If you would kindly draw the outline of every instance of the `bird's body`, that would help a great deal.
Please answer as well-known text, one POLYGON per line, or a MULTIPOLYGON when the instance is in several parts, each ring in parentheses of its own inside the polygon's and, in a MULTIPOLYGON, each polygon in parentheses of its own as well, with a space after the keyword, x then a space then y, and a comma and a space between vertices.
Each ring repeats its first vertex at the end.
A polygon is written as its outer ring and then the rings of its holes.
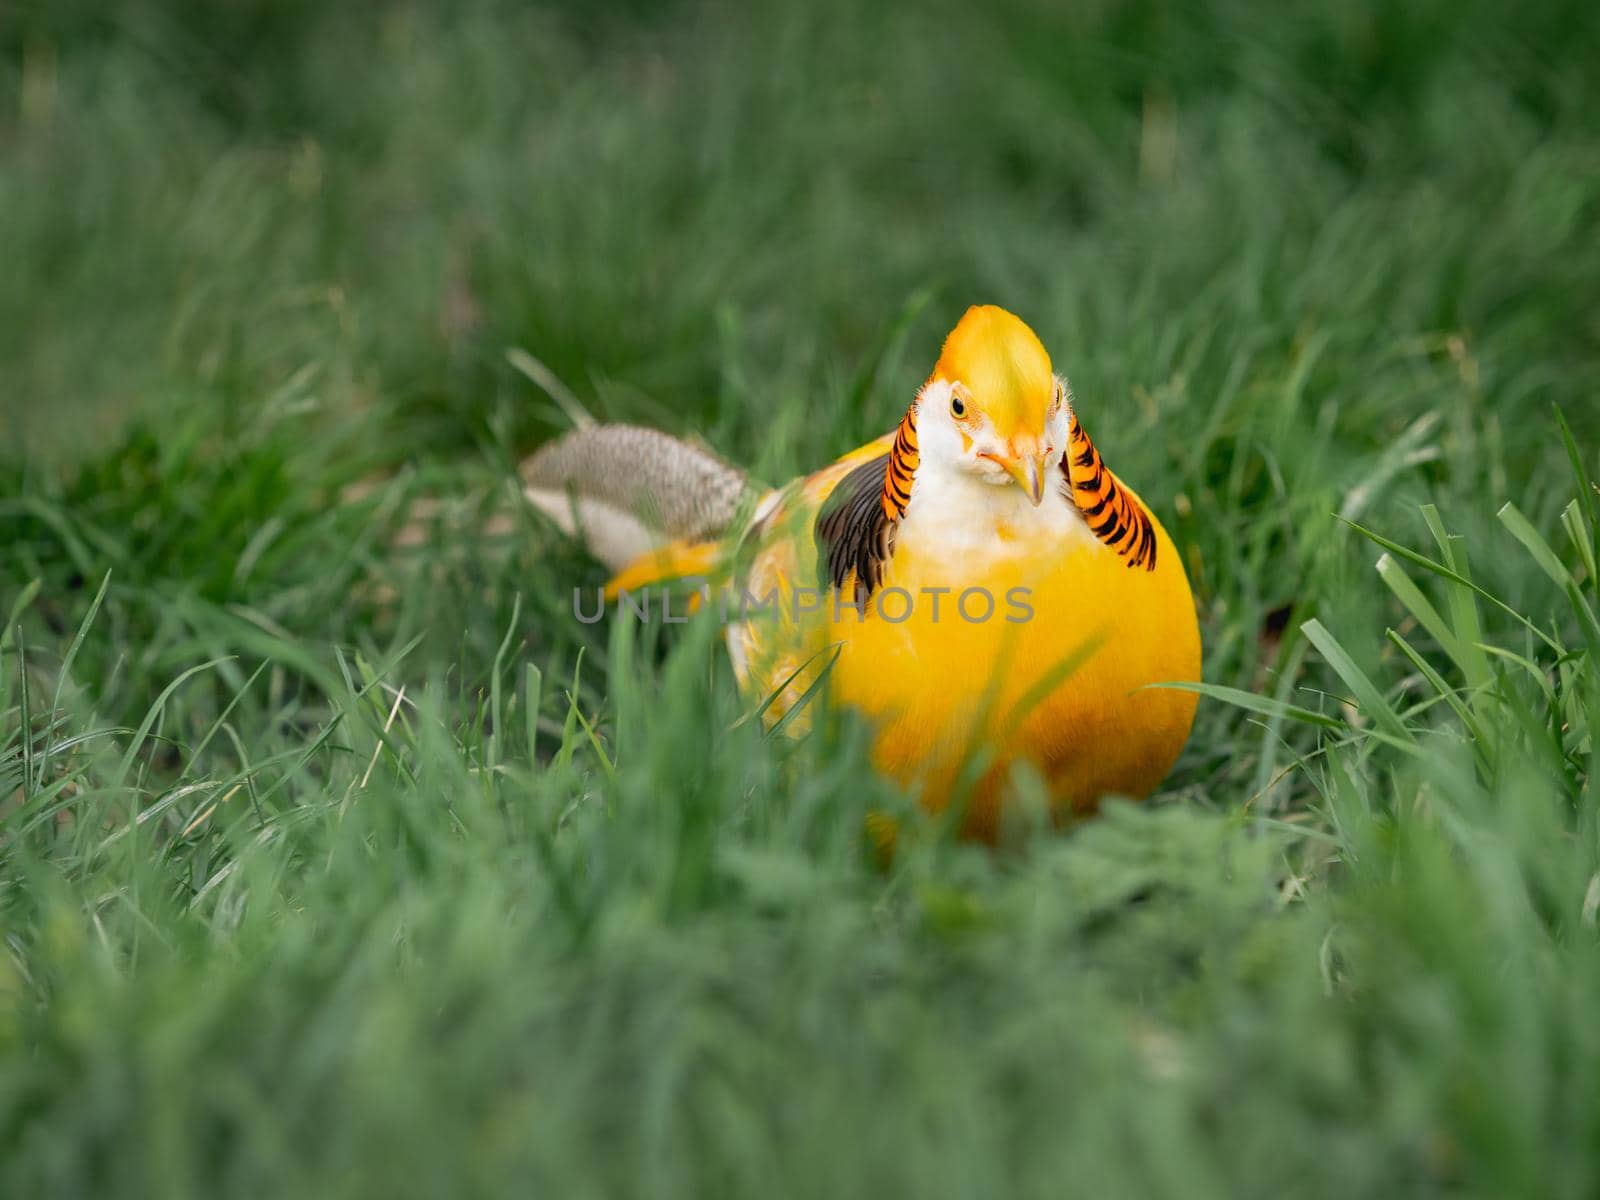
MULTIPOLYGON (((1089 808, 1104 794, 1144 796, 1162 780, 1187 738, 1195 696, 1146 684, 1197 680, 1200 642, 1189 585, 1174 544, 1137 496, 1104 467, 1032 331, 1002 309, 974 308, 963 319, 898 429, 786 488, 752 496, 721 540, 684 537, 652 548, 650 521, 638 522, 630 561, 615 547, 613 591, 635 589, 672 576, 708 575, 722 584, 729 650, 742 685, 770 721, 781 719, 826 672, 823 694, 862 713, 875 729, 874 759, 881 770, 916 790, 927 808, 943 809, 978 755, 964 821, 966 832, 991 838, 997 830, 1000 797, 1012 765, 1025 761, 1042 775, 1060 812, 1089 808)), ((626 503, 583 509, 579 479, 558 479, 533 460, 529 498, 563 522, 601 542, 592 525, 616 520, 626 503)))

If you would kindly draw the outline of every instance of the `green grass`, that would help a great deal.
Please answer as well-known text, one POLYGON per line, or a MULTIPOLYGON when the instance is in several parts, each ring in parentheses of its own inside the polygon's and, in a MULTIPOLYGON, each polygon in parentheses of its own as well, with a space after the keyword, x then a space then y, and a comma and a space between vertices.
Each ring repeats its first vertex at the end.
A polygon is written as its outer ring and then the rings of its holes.
POLYGON ((1600 786, 1593 775, 1599 711, 1600 21, 1592 4, 1001 4, 581 5, 27 1, 0 9, 0 1187, 0 1195, 1558 1196, 1600 1192, 1600 786), (752 729, 710 628, 579 624, 569 594, 601 569, 529 512, 496 529, 515 458, 566 423, 551 386, 598 414, 694 433, 776 481, 891 427, 965 304, 1003 302, 1038 328, 1107 458, 1155 507, 1184 551, 1201 606, 1208 692, 1186 755, 1154 801, 993 853, 953 842, 867 770, 863 730, 832 720, 798 743, 752 729), (882 871, 861 844, 864 811, 901 813, 902 852, 882 871))

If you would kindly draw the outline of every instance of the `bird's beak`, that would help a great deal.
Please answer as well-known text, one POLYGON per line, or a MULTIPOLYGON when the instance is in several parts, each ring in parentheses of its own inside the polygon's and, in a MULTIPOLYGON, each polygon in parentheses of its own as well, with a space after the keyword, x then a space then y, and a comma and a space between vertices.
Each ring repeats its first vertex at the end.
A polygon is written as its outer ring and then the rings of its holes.
POLYGON ((989 456, 1002 466, 1029 498, 1033 505, 1037 506, 1042 502, 1046 472, 1046 454, 1031 455, 1023 454, 1003 457, 989 456))

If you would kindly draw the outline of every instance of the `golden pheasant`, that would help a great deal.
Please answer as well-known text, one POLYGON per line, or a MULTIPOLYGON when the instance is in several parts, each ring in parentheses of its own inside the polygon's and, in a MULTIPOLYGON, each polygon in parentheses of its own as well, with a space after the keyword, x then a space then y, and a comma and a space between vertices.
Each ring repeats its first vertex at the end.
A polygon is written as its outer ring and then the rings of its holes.
POLYGON ((696 575, 715 582, 727 623, 726 640, 742 688, 776 722, 826 675, 817 694, 858 711, 873 725, 875 763, 937 812, 962 791, 966 834, 993 839, 1008 773, 1016 762, 1030 762, 1048 783, 1057 813, 1091 808, 1105 793, 1143 797, 1163 779, 1187 739, 1197 698, 1189 692, 1145 685, 1198 680, 1201 650, 1194 605, 1182 562, 1165 530, 1135 493, 1105 465, 1078 418, 1069 389, 1031 328, 1001 308, 979 305, 964 313, 897 429, 782 489, 754 491, 741 472, 699 448, 650 429, 618 425, 580 428, 539 451, 523 468, 526 497, 616 570, 610 595, 696 575), (961 772, 979 754, 976 780, 961 772))

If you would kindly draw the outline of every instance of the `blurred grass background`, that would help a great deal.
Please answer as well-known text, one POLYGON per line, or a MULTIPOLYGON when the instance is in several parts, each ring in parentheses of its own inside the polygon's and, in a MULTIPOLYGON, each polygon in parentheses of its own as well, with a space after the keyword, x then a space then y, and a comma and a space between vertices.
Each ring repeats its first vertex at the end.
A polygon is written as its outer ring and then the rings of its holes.
POLYGON ((1591 3, 929 3, 316 4, 310 0, 26 0, 0 8, 0 1023, 0 1191, 7 1195, 1059 1195, 1593 1195, 1600 1186, 1600 810, 1591 768, 1599 689, 1593 482, 1600 425, 1600 17, 1591 3), (1154 802, 991 856, 914 821, 892 871, 863 860, 860 814, 906 804, 866 771, 861 731, 842 721, 795 745, 750 731, 711 634, 580 625, 569 596, 599 570, 529 513, 489 538, 516 457, 566 425, 553 390, 599 414, 696 434, 771 481, 817 465, 892 426, 963 307, 1001 302, 1039 330, 1107 457, 1151 501, 1185 552, 1201 606, 1208 681, 1261 699, 1205 702, 1188 752, 1154 802), (427 530, 408 523, 419 500, 441 505, 427 530))

